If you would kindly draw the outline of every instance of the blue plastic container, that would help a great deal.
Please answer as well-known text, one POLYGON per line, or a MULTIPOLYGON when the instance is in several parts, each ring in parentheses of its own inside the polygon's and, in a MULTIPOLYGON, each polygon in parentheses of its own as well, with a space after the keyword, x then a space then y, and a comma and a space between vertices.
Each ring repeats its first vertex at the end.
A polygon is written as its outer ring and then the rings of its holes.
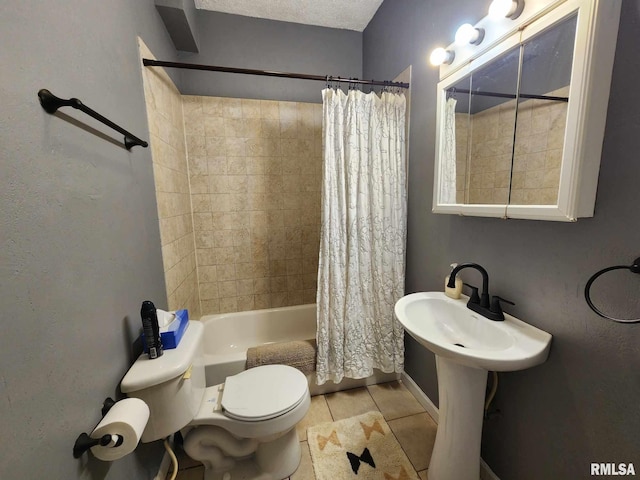
MULTIPOLYGON (((177 310, 175 314, 176 318, 169 326, 168 330, 161 332, 161 339, 164 350, 171 349, 175 349, 178 345, 188 325, 188 309, 177 310)), ((141 336, 143 344, 144 352, 148 352, 147 344, 143 333, 141 336)))

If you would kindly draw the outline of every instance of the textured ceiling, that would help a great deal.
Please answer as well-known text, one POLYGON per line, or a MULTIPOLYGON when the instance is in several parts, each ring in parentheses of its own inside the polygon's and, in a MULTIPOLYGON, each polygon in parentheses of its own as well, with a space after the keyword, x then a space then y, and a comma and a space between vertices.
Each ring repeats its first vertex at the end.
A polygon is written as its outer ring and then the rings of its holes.
POLYGON ((195 0, 196 8, 253 17, 350 30, 363 31, 379 7, 383 0, 195 0))

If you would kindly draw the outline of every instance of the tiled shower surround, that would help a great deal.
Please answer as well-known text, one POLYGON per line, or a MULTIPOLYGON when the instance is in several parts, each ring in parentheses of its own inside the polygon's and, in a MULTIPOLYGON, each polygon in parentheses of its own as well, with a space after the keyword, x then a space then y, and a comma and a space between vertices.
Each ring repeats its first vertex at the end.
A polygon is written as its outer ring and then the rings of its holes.
POLYGON ((194 96, 182 96, 197 263, 198 282, 202 314, 242 311, 315 302, 320 222, 320 198, 322 155, 322 106, 318 104, 194 96))
MULTIPOLYGON (((207 314, 242 311, 315 302, 319 249, 321 176, 322 172, 322 104, 181 95, 163 68, 142 68, 153 162, 165 279, 169 309, 188 308, 193 319, 207 314)), ((141 57, 155 57, 140 40, 141 57)))
MULTIPOLYGON (((193 225, 189 189, 188 169, 184 139, 184 127, 181 95, 164 69, 148 68, 143 67, 142 72, 150 135, 150 143, 156 192, 168 310, 187 308, 192 318, 200 318, 200 304, 197 287, 196 260, 193 236, 193 225)), ((154 58, 145 45, 139 40, 141 56, 147 58, 154 58)))

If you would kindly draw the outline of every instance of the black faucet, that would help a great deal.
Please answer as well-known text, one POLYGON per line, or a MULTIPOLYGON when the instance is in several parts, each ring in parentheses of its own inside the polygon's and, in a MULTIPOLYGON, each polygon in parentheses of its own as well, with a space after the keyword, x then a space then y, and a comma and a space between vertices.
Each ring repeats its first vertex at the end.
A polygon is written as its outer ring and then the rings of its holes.
POLYGON ((483 282, 481 295, 478 297, 477 292, 478 288, 468 284, 464 284, 471 288, 473 292, 467 304, 468 308, 491 320, 500 321, 504 321, 504 315, 500 303, 501 301, 513 305, 513 303, 496 295, 490 301, 490 297, 488 289, 489 280, 487 271, 481 266, 475 263, 465 263, 457 266, 451 271, 447 287, 451 288, 455 288, 455 279, 458 272, 465 268, 473 268, 477 270, 481 273, 483 282))

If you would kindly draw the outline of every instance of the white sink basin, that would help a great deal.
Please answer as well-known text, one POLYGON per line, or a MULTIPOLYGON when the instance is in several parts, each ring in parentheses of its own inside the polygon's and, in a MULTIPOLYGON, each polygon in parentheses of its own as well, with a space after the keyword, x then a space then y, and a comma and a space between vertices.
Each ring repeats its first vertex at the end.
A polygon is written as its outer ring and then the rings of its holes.
POLYGON ((442 292, 421 292, 408 295, 400 299, 395 306, 395 314, 408 333, 420 343, 434 353, 461 365, 493 371, 512 371, 524 369, 543 363, 547 358, 552 336, 546 332, 532 326, 505 313, 505 321, 492 321, 467 308, 468 297, 464 296, 457 300, 449 298, 442 292))

